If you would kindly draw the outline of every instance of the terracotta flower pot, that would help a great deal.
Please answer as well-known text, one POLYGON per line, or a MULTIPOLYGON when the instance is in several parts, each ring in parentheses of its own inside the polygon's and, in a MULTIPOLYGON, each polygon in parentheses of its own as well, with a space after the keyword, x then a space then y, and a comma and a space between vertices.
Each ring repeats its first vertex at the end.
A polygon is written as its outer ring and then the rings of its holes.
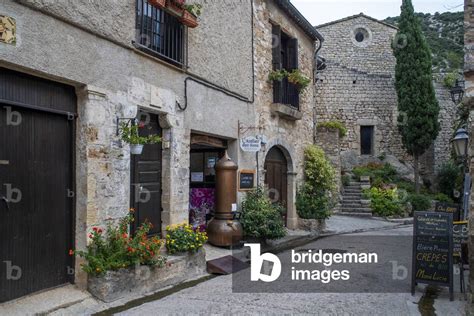
POLYGON ((159 9, 163 9, 166 8, 166 0, 148 0, 148 3, 153 6, 159 9))
POLYGON ((179 7, 183 7, 186 1, 184 0, 171 0, 171 2, 175 4, 175 5, 179 7))
POLYGON ((172 14, 178 17, 180 17, 182 16, 184 11, 186 11, 181 7, 180 7, 173 2, 171 1, 169 1, 167 7, 167 11, 172 14))
POLYGON ((184 10, 180 19, 181 22, 185 25, 191 28, 194 28, 198 26, 197 17, 190 13, 189 11, 185 10, 184 10))

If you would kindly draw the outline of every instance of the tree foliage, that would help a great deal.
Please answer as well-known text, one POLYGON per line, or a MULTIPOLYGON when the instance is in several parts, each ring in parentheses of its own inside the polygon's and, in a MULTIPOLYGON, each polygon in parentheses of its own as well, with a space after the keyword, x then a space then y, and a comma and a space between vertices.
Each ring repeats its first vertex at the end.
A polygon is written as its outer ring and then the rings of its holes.
POLYGON ((432 81, 432 62, 430 49, 423 34, 420 21, 415 14, 411 0, 403 0, 399 25, 399 30, 393 44, 394 53, 397 61, 396 68, 396 87, 398 98, 398 106, 399 112, 398 125, 403 144, 408 153, 415 157, 415 179, 418 193, 419 189, 418 178, 419 180, 418 159, 432 144, 439 132, 439 125, 438 121, 439 107, 432 81))

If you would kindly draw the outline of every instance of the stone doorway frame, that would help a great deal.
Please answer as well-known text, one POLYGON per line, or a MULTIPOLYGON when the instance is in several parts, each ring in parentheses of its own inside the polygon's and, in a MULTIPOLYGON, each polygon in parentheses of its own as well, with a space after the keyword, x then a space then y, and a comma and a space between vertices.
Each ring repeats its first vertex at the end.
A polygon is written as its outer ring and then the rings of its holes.
POLYGON ((260 185, 264 186, 265 180, 266 172, 264 168, 266 158, 270 150, 274 147, 276 147, 280 149, 285 157, 287 162, 287 227, 290 229, 298 229, 298 214, 297 216, 295 201, 296 203, 296 179, 297 173, 295 170, 294 161, 295 151, 293 147, 284 141, 280 139, 276 139, 274 140, 270 140, 265 146, 263 153, 263 160, 259 167, 262 175, 260 179, 260 185))

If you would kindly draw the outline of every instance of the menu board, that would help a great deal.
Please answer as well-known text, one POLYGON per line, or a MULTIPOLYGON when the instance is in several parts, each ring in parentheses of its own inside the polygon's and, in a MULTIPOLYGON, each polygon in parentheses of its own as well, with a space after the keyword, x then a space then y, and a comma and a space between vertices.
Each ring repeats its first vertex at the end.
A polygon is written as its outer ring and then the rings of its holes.
POLYGON ((435 206, 435 211, 437 212, 452 213, 453 215, 453 221, 459 221, 460 219, 460 206, 459 204, 447 203, 438 202, 435 206))
POLYGON ((412 261, 413 268, 412 271, 412 295, 415 291, 415 286, 419 283, 431 284, 449 287, 452 299, 453 287, 453 237, 452 233, 453 221, 453 213, 429 212, 416 212, 414 216, 413 256, 412 261))
POLYGON ((454 222, 453 229, 453 255, 459 257, 461 257, 462 249, 462 245, 468 243, 469 233, 468 227, 468 223, 467 221, 463 221, 461 222, 454 222))
POLYGON ((251 190, 254 189, 255 185, 255 170, 242 170, 240 171, 239 182, 239 190, 243 191, 247 190, 251 190))

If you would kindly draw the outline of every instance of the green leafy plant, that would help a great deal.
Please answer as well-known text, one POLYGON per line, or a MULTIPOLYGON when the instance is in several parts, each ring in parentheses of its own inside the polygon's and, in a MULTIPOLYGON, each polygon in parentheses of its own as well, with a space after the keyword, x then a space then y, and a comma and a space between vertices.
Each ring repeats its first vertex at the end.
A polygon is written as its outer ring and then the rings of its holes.
POLYGON ((455 86, 457 78, 458 78, 458 74, 456 72, 452 72, 447 74, 446 74, 443 79, 443 83, 446 88, 452 88, 455 86))
POLYGON ((302 74, 302 73, 299 69, 295 69, 290 72, 284 69, 280 69, 282 70, 275 70, 271 71, 268 77, 269 82, 277 81, 281 81, 285 78, 288 78, 288 82, 289 82, 297 86, 300 91, 304 91, 309 85, 311 83, 311 79, 302 74))
POLYGON ((443 193, 438 193, 433 196, 433 199, 439 202, 449 203, 453 203, 453 199, 451 198, 447 195, 443 193))
POLYGON ((374 163, 369 163, 369 164, 362 166, 355 167, 352 171, 356 177, 367 176, 371 177, 372 185, 380 187, 385 184, 394 182, 398 179, 398 175, 396 169, 391 165, 387 163, 386 164, 374 163))
POLYGON ((193 15, 197 17, 201 15, 202 14, 202 10, 203 6, 201 4, 197 4, 198 3, 194 4, 185 4, 183 8, 193 15))
POLYGON ((297 212, 300 218, 305 219, 328 219, 331 215, 331 210, 334 205, 331 200, 331 197, 323 192, 315 192, 313 188, 306 184, 297 192, 296 203, 297 212))
POLYGON ((269 74, 268 79, 270 82, 277 81, 282 81, 283 79, 288 77, 288 72, 284 69, 280 69, 282 70, 274 70, 269 74))
POLYGON ((133 124, 122 123, 120 128, 121 132, 121 137, 123 141, 129 144, 134 145, 156 144, 161 142, 161 137, 158 135, 139 136, 139 129, 146 127, 141 123, 137 125, 133 124))
POLYGON ((409 195, 409 202, 410 202, 412 206, 413 212, 422 211, 429 211, 431 208, 431 201, 430 197, 422 194, 413 194, 409 195))
POLYGON ((257 188, 255 191, 248 192, 242 204, 242 209, 241 222, 246 236, 264 239, 278 239, 283 237, 287 234, 282 219, 282 207, 276 203, 272 203, 262 188, 257 188))
POLYGON ((446 195, 451 198, 453 198, 453 191, 457 189, 460 191, 460 186, 458 183, 458 178, 462 177, 461 171, 459 167, 453 161, 449 161, 441 166, 437 176, 438 187, 440 192, 446 195))
POLYGON ((293 69, 288 75, 288 81, 291 83, 297 85, 300 90, 300 91, 304 90, 310 85, 311 81, 311 79, 302 74, 302 72, 298 69, 293 69))
POLYGON ((160 255, 160 250, 163 244, 162 240, 157 237, 148 238, 148 233, 152 227, 151 223, 146 222, 139 227, 133 237, 128 234, 128 229, 133 219, 133 215, 131 214, 120 221, 119 225, 116 226, 108 225, 105 233, 101 228, 95 227, 89 236, 91 240, 85 251, 70 251, 70 255, 76 255, 85 258, 87 262, 82 265, 82 269, 90 275, 95 276, 100 276, 104 274, 108 271, 115 271, 123 268, 127 268, 137 264, 153 266, 163 266, 166 262, 166 258, 160 255))
POLYGON ((318 127, 322 127, 339 130, 339 133, 340 137, 345 137, 347 134, 347 129, 344 124, 338 121, 329 121, 327 122, 323 122, 318 124, 318 127))
POLYGON ((185 223, 180 225, 168 226, 166 228, 167 232, 166 241, 166 246, 169 253, 172 254, 183 252, 196 252, 203 247, 204 243, 208 240, 206 232, 200 231, 199 229, 195 229, 190 225, 185 223))
POLYGON ((318 146, 314 145, 310 145, 305 150, 305 168, 304 172, 305 176, 305 183, 297 193, 297 198, 296 202, 297 212, 300 217, 304 219, 324 219, 329 217, 332 209, 335 205, 337 183, 336 182, 336 174, 335 170, 326 156, 323 150, 318 146))
POLYGON ((372 209, 374 214, 385 217, 390 216, 398 216, 403 214, 403 202, 399 195, 399 191, 395 188, 381 188, 373 187, 364 191, 364 196, 370 199, 370 205, 372 209))

